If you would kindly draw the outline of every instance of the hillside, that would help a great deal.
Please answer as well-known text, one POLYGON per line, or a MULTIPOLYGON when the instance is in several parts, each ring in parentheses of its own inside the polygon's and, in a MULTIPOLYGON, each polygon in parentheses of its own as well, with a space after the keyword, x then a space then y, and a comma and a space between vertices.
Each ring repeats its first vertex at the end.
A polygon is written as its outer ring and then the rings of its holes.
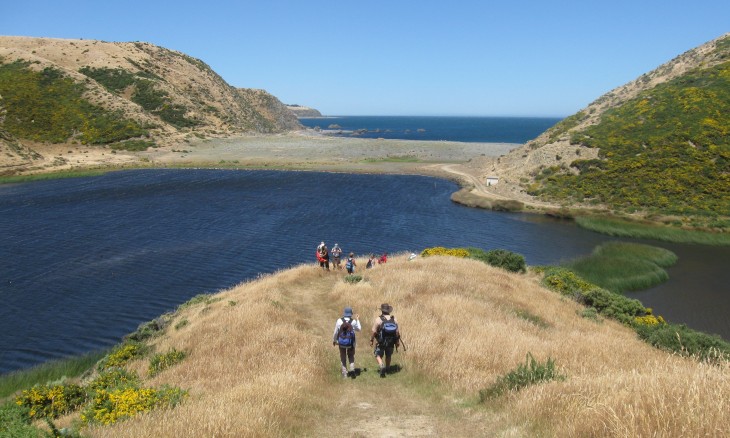
MULTIPOLYGON (((225 437, 301 436, 717 436, 730 429, 725 400, 730 391, 730 380, 725 362, 713 365, 665 353, 638 340, 633 331, 610 320, 587 316, 580 305, 540 286, 534 274, 513 274, 474 260, 439 255, 410 261, 398 255, 385 264, 363 272, 364 280, 354 284, 344 281, 344 273, 325 272, 313 264, 302 265, 248 282, 215 295, 197 297, 168 316, 161 335, 146 338, 155 353, 182 352, 177 363, 151 377, 148 358, 132 360, 124 367, 139 374, 145 388, 170 386, 188 391, 187 397, 176 408, 158 410, 112 425, 84 428, 84 436, 140 437, 215 436, 225 437), (407 350, 394 354, 395 372, 379 379, 366 334, 381 302, 390 302, 401 326, 407 350), (339 374, 337 349, 331 344, 334 322, 345 306, 352 306, 362 319, 365 332, 358 336, 356 363, 361 372, 355 379, 343 379, 339 374), (525 362, 529 354, 542 363, 551 358, 562 378, 509 392, 481 403, 479 393, 525 362)), ((116 401, 120 409, 136 407, 133 390, 116 401)), ((70 423, 72 416, 57 420, 59 428, 70 423)))
MULTIPOLYGON (((117 149, 137 150, 164 145, 190 137, 213 137, 244 133, 277 133, 301 128, 295 116, 276 98, 263 90, 235 88, 227 83, 204 62, 185 54, 142 42, 125 43, 79 40, 1 36, 0 41, 0 109, 5 116, 0 128, 9 139, 2 140, 3 149, 17 142, 42 154, 44 145, 54 144, 111 145, 117 149)), ((19 153, 10 153, 12 160, 0 162, 4 167, 17 166, 20 161, 32 166, 32 160, 19 153)))
POLYGON ((577 205, 602 208, 624 213, 669 214, 684 216, 727 216, 730 208, 730 33, 687 52, 637 79, 602 96, 584 109, 562 121, 536 139, 498 159, 479 163, 483 177, 490 175, 500 175, 500 187, 492 188, 494 192, 520 199, 535 199, 572 206, 577 205))

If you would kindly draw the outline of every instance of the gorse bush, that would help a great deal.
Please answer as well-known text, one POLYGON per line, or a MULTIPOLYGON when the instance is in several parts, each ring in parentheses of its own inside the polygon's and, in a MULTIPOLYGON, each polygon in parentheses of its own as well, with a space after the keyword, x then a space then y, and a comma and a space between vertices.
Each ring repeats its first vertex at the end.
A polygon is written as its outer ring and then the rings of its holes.
POLYGON ((573 162, 572 166, 581 170, 577 175, 567 171, 559 170, 541 178, 539 194, 551 199, 593 200, 611 207, 625 210, 644 209, 683 214, 704 214, 708 212, 724 215, 730 210, 730 61, 709 68, 698 69, 645 91, 619 107, 606 111, 599 122, 571 135, 571 142, 599 149, 600 162, 594 160, 573 162))
POLYGON ((526 264, 523 256, 503 249, 496 249, 488 251, 473 247, 465 248, 455 248, 434 247, 424 249, 421 253, 422 257, 434 256, 438 255, 443 256, 450 256, 475 259, 496 267, 502 268, 512 272, 526 272, 526 264))
POLYGON ((464 258, 469 257, 469 251, 464 248, 451 248, 451 249, 443 247, 430 247, 432 248, 427 248, 422 251, 421 254, 422 257, 435 256, 449 256, 460 257, 464 258))
MULTIPOLYGON (((686 356, 691 356, 706 360, 726 360, 730 358, 730 344, 717 336, 709 335, 689 328, 684 325, 668 324, 663 317, 653 315, 652 309, 644 307, 638 300, 631 299, 589 283, 573 272, 565 268, 548 267, 542 269, 544 273, 542 283, 550 289, 571 297, 603 316, 614 319, 634 329, 642 340, 658 348, 686 356)), ((584 313, 583 316, 593 318, 594 312, 584 313)))
POLYGON ((636 324, 634 328, 641 339, 658 348, 671 352, 676 352, 688 356, 693 356, 703 360, 720 362, 730 360, 730 344, 718 336, 706 334, 689 328, 683 324, 636 324))
POLYGON ((0 64, 0 94, 3 98, 3 104, 7 112, 4 127, 9 132, 18 138, 51 143, 61 143, 73 138, 85 144, 105 144, 141 136, 147 134, 147 130, 135 121, 126 118, 119 111, 110 111, 91 104, 83 97, 85 86, 66 76, 59 70, 48 67, 40 71, 31 70, 27 62, 17 61, 9 64, 0 64))
POLYGON ((56 418, 61 415, 74 411, 86 401, 86 394, 83 388, 77 385, 70 384, 68 385, 55 385, 51 386, 43 385, 38 385, 28 390, 24 390, 16 399, 16 404, 28 409, 28 416, 30 420, 42 418, 56 418))
POLYGON ((468 248, 470 258, 482 261, 492 266, 498 267, 513 272, 526 272, 526 263, 524 258, 522 255, 502 249, 495 249, 486 252, 477 248, 472 248, 468 248))
POLYGON ((88 423, 99 423, 105 425, 113 424, 121 420, 162 407, 173 407, 180 403, 187 395, 186 391, 176 388, 164 387, 160 389, 128 387, 124 388, 109 390, 104 389, 96 391, 90 403, 81 414, 81 421, 88 423))
POLYGON ((531 385, 552 380, 564 380, 565 376, 559 374, 555 368, 555 364, 553 359, 549 358, 543 363, 539 362, 528 352, 525 364, 518 365, 518 368, 499 378, 496 383, 489 387, 479 391, 480 402, 484 402, 500 396, 509 391, 516 391, 531 385))
POLYGON ((155 354, 150 360, 150 363, 148 371, 151 376, 157 375, 164 370, 182 361, 186 357, 186 353, 183 351, 179 351, 173 348, 166 353, 155 354))
POLYGON ((123 366, 133 359, 141 358, 146 355, 149 349, 146 345, 139 342, 131 341, 130 342, 126 342, 116 347, 104 358, 99 362, 98 369, 101 371, 110 368, 123 366))
POLYGON ((103 389, 107 389, 133 387, 137 387, 140 383, 140 379, 138 375, 123 368, 113 368, 101 372, 94 380, 89 383, 88 387, 91 391, 95 391, 103 389))
POLYGON ((184 117, 187 111, 184 106, 172 103, 168 94, 156 85, 162 78, 143 70, 135 73, 122 69, 96 68, 84 67, 80 72, 96 81, 112 92, 118 94, 131 87, 132 91, 131 100, 169 124, 178 127, 189 127, 199 125, 198 121, 184 117))

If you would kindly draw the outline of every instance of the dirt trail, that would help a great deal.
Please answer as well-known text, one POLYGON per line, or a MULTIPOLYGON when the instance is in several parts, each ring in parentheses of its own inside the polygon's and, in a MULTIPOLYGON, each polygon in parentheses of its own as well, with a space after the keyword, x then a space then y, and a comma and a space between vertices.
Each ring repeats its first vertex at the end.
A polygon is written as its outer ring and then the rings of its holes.
MULTIPOLYGON (((456 164, 435 164, 428 167, 442 171, 452 175, 456 175, 460 179, 473 187, 471 193, 488 199, 507 200, 512 200, 516 198, 510 196, 505 196, 498 193, 491 187, 487 186, 476 176, 461 170, 455 169, 460 165, 456 164)), ((525 206, 537 209, 552 208, 557 208, 558 206, 553 204, 523 199, 519 199, 525 206)))
MULTIPOLYGON (((356 364, 358 372, 356 376, 346 378, 340 377, 338 352, 334 346, 328 353, 333 358, 330 362, 334 383, 321 391, 327 403, 320 412, 311 412, 316 417, 315 426, 307 436, 326 437, 426 437, 483 435, 491 413, 482 407, 473 407, 473 400, 460 399, 449 391, 439 387, 437 382, 429 381, 408 368, 404 361, 408 354, 402 347, 393 356, 392 367, 394 371, 381 378, 378 372, 378 367, 368 340, 371 321, 366 317, 361 317, 362 331, 357 336, 356 364)), ((321 304, 327 302, 327 291, 343 278, 339 273, 332 273, 318 289, 321 294, 295 297, 303 312, 315 315, 324 313, 321 304)), ((334 322, 323 318, 313 328, 329 344, 334 322)), ((342 309, 330 303, 327 314, 340 314, 342 309)))

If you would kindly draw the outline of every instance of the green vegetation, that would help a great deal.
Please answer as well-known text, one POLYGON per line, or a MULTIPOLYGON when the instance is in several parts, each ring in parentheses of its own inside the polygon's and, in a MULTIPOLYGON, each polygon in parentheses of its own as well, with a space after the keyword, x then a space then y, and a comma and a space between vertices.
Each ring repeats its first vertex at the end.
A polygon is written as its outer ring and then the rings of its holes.
POLYGON ((466 249, 468 249, 470 258, 482 261, 492 266, 498 267, 513 272, 518 272, 522 273, 526 272, 526 263, 524 258, 522 255, 502 249, 497 249, 486 251, 476 248, 471 247, 466 249))
POLYGON ((730 233, 715 233, 683 229, 666 226, 649 225, 618 219, 594 217, 576 217, 577 224, 584 228, 612 236, 652 239, 680 243, 695 243, 709 245, 730 245, 730 233))
POLYGON ((83 97, 84 87, 58 70, 48 67, 39 72, 29 69, 29 63, 17 61, 13 63, 0 65, 0 90, 7 113, 4 125, 7 131, 18 138, 42 142, 59 143, 74 139, 84 144, 105 144, 146 135, 148 131, 135 121, 125 118, 121 112, 109 111, 91 104, 83 97))
POLYGON ((364 278, 360 275, 355 274, 351 274, 344 277, 344 281, 348 283, 353 284, 360 282, 364 278))
POLYGON ((591 255, 565 264, 565 266, 589 282, 611 291, 620 293, 629 290, 644 290, 668 280, 669 276, 663 268, 671 266, 676 263, 678 257, 672 252, 665 249, 643 244, 622 242, 609 242, 595 248, 591 255))
POLYGON ((44 384, 61 380, 65 378, 73 378, 81 375, 88 370, 103 357, 108 353, 104 351, 102 352, 93 352, 77 357, 48 362, 29 369, 11 372, 0 376, 0 399, 8 396, 22 389, 28 388, 38 384, 44 384))
POLYGON ((487 251, 477 248, 472 247, 466 248, 457 248, 433 247, 424 249, 421 253, 422 257, 434 256, 434 255, 470 258, 481 261, 487 264, 513 272, 526 272, 526 264, 523 256, 503 249, 498 249, 487 251))
POLYGON ((150 376, 154 376, 185 359, 187 354, 183 351, 179 351, 173 348, 166 353, 162 353, 156 354, 150 359, 150 363, 148 371, 150 376))
POLYGON ((142 151, 146 150, 150 147, 156 147, 156 143, 154 141, 140 140, 126 140, 128 141, 119 142, 111 144, 110 146, 112 150, 142 151))
POLYGON ((407 155, 388 155, 387 157, 377 158, 367 158, 362 161, 368 163, 380 163, 384 162, 403 163, 413 163, 421 161, 415 156, 407 155))
POLYGON ((69 171, 65 171, 49 173, 27 175, 5 176, 0 177, 0 184, 20 183, 53 179, 82 177, 99 176, 109 172, 105 170, 71 170, 69 171))
POLYGON ((31 425, 28 413, 29 409, 14 403, 9 402, 4 404, 0 405, 0 437, 17 438, 38 438, 46 436, 41 430, 31 425))
POLYGON ((573 142, 600 149, 599 160, 577 160, 570 165, 580 170, 580 174, 575 175, 562 168, 551 169, 540 178, 541 186, 537 192, 548 198, 600 203, 628 212, 640 209, 685 215, 727 215, 730 210, 730 61, 709 68, 696 70, 643 92, 633 99, 603 114, 600 122, 572 136, 573 142))
POLYGON ((124 69, 95 68, 83 67, 80 72, 98 82, 111 92, 118 94, 131 87, 133 91, 130 99, 139 105, 147 111, 159 117, 164 121, 178 128, 197 126, 200 122, 185 117, 187 110, 184 106, 171 103, 168 94, 156 86, 162 79, 143 70, 134 74, 124 69))
POLYGON ((111 352, 98 363, 97 367, 100 372, 112 368, 125 366, 128 362, 145 356, 149 350, 148 346, 140 342, 132 341, 128 341, 114 347, 111 352))
MULTIPOLYGON (((660 349, 679 354, 713 362, 727 360, 730 356, 730 344, 717 336, 710 335, 688 328, 683 325, 669 324, 660 316, 653 315, 651 308, 646 308, 638 301, 610 291, 588 282, 569 269, 556 267, 538 268, 544 273, 543 284, 550 289, 572 298, 592 309, 599 315, 616 320, 634 329, 641 339, 660 349)), ((594 317, 594 312, 584 313, 584 317, 594 317)))
POLYGON ((498 397, 509 391, 517 391, 523 388, 536 384, 553 380, 564 380, 565 376, 559 374, 555 368, 555 364, 553 359, 549 358, 543 363, 538 362, 528 351, 526 358, 526 363, 518 365, 518 368, 499 378, 496 383, 485 389, 479 391, 480 402, 483 403, 487 401, 498 397))

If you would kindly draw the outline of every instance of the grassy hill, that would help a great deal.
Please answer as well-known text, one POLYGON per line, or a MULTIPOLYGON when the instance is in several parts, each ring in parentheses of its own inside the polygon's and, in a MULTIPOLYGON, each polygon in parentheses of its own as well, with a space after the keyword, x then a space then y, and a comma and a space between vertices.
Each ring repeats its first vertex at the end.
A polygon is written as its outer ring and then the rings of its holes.
POLYGON ((272 133, 301 128, 295 115, 274 97, 262 90, 234 88, 202 61, 184 54, 146 43, 112 43, 100 41, 0 36, 0 114, 0 129, 27 146, 40 147, 39 143, 98 145, 114 144, 117 149, 139 150, 192 136, 201 137, 228 135, 247 132, 272 133))
MULTIPOLYGON (((474 260, 439 255, 408 261, 405 256, 395 256, 386 264, 361 272, 364 281, 348 283, 343 273, 324 272, 313 264, 298 266, 249 282, 212 296, 198 297, 171 314, 162 332, 143 341, 157 354, 184 352, 165 369, 148 357, 129 360, 124 367, 139 374, 145 388, 180 388, 188 392, 179 405, 171 409, 160 409, 111 425, 93 425, 83 430, 84 436, 233 436, 609 436, 717 436, 730 429, 725 400, 730 391, 727 362, 711 364, 663 352, 637 339, 636 333, 621 324, 585 313, 583 307, 541 286, 539 277, 533 274, 514 274, 474 260), (354 379, 344 379, 339 374, 337 349, 331 345, 333 325, 345 306, 353 306, 367 332, 383 301, 391 304, 400 323, 407 348, 393 356, 398 371, 379 379, 367 334, 359 334, 356 362, 362 373, 354 379), (494 385, 529 369, 545 369, 551 360, 560 378, 491 396, 494 385)), ((134 406, 133 390, 117 401, 123 406, 134 406)), ((72 415, 56 420, 58 428, 72 423, 72 415)))
POLYGON ((705 225, 727 227, 730 208, 730 33, 684 54, 630 83, 601 97, 585 109, 559 123, 541 136, 504 160, 507 167, 522 168, 520 183, 528 193, 543 199, 568 205, 584 205, 604 208, 621 213, 641 212, 650 215, 707 216, 705 225))

